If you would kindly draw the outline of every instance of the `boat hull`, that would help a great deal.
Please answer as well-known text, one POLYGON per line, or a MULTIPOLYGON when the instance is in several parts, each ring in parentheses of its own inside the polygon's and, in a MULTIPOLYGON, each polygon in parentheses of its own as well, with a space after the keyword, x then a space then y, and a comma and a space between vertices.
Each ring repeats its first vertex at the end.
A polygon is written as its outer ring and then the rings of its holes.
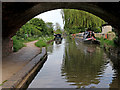
POLYGON ((83 40, 85 44, 86 43, 91 44, 89 43, 94 44, 100 44, 100 42, 94 38, 87 38, 83 40))

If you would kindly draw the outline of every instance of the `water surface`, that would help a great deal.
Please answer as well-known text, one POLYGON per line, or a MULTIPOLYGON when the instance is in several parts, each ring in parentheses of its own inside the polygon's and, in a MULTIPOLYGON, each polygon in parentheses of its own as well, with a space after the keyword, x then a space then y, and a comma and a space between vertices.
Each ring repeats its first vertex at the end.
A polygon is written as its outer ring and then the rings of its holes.
POLYGON ((54 41, 54 44, 52 46, 48 47, 48 57, 43 67, 38 73, 35 78, 31 83, 28 88, 119 88, 119 82, 120 82, 117 70, 115 70, 112 63, 110 58, 108 58, 104 51, 97 45, 89 44, 85 44, 80 41, 80 39, 75 39, 65 38, 67 39, 63 39, 61 44, 56 44, 54 41))

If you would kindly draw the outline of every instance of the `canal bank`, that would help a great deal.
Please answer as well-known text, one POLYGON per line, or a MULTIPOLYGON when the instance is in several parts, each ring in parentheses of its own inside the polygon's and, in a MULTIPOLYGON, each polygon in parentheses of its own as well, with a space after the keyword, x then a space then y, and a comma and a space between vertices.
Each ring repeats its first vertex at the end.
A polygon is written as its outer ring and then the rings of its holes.
POLYGON ((112 57, 117 58, 120 60, 120 47, 119 46, 115 47, 111 47, 111 46, 104 45, 104 49, 108 55, 112 57))
POLYGON ((34 41, 32 42, 28 42, 32 44, 28 44, 28 46, 23 48, 17 52, 12 54, 7 57, 6 56, 6 61, 4 58, 2 68, 3 71, 2 76, 3 81, 5 81, 2 86, 2 88, 15 88, 26 87, 26 83, 28 84, 30 82, 30 78, 36 74, 37 73, 37 69, 38 71, 42 66, 46 60, 47 56, 46 49, 45 47, 40 50, 41 49, 37 47, 33 44, 38 41, 34 41))

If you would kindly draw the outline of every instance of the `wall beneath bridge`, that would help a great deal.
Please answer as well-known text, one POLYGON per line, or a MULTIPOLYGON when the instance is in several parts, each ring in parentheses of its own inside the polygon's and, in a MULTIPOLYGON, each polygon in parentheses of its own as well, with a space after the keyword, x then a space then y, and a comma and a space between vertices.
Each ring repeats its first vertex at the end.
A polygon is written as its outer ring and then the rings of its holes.
MULTIPOLYGON (((116 31, 119 36, 119 40, 120 40, 120 6, 120 2, 116 2, 112 3, 108 2, 75 2, 10 2, 5 2, 3 3, 2 4, 2 28, 3 26, 2 33, 2 37, 3 43, 2 41, 3 46, 2 53, 3 51, 3 56, 5 56, 11 53, 11 44, 12 46, 10 39, 19 29, 22 25, 24 25, 27 21, 31 19, 35 16, 39 14, 50 10, 59 9, 65 9, 63 8, 70 9, 74 9, 83 10, 91 13, 95 15, 100 17, 101 18, 106 21, 114 27, 116 28, 116 31)), ((120 41, 119 41, 118 42, 120 46, 120 41)))

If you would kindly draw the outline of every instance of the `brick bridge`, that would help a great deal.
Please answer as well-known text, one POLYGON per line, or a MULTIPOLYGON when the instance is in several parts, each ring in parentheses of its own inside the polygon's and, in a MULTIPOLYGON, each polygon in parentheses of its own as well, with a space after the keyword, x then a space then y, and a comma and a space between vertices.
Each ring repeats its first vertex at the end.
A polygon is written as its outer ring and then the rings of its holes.
MULTIPOLYGON (((22 25, 23 25, 29 20, 35 16, 42 13, 50 10, 59 9, 65 9, 63 8, 70 9, 74 9, 83 10, 91 13, 101 18, 110 24, 115 28, 116 28, 116 32, 119 36, 119 40, 120 40, 120 6, 120 2, 112 2, 114 3, 106 2, 18 2, 8 2, 10 3, 5 2, 3 3, 2 4, 2 27, 3 27, 2 31, 2 35, 3 43, 2 41, 3 47, 2 46, 3 50, 2 52, 4 57, 5 56, 12 52, 11 46, 12 46, 10 39, 22 25)), ((118 42, 120 46, 120 41, 119 41, 118 42)))

